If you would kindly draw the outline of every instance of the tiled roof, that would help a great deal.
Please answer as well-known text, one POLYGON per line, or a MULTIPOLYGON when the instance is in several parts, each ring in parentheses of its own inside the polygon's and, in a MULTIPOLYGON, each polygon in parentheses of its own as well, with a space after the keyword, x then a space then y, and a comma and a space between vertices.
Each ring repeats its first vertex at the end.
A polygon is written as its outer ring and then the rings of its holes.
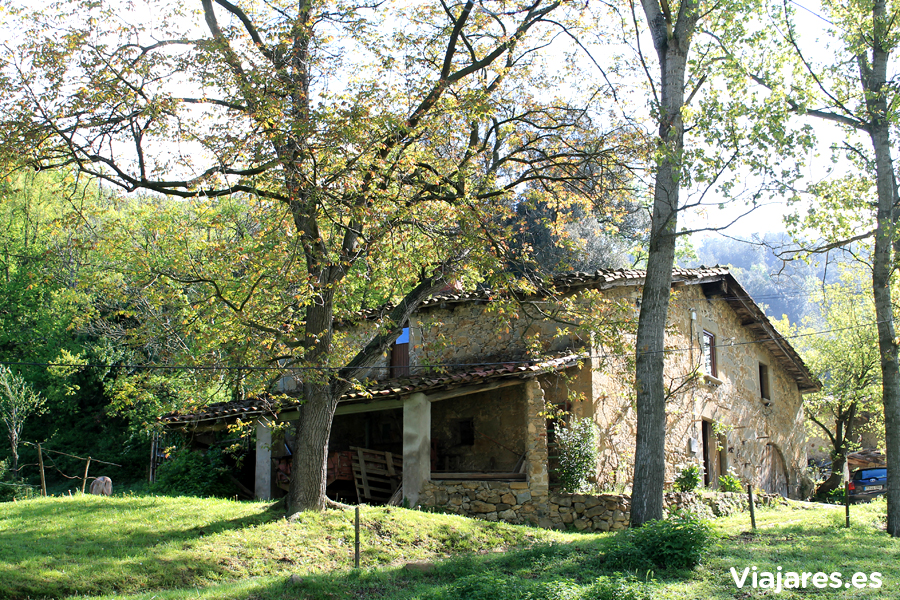
MULTIPOLYGON (((601 289, 619 284, 638 285, 642 283, 647 271, 641 270, 620 269, 618 270, 599 270, 592 272, 573 272, 561 274, 554 277, 553 281, 555 288, 564 289, 579 287, 596 287, 601 289)), ((672 274, 673 284, 693 282, 711 278, 718 278, 729 274, 728 267, 716 266, 712 267, 684 268, 674 268, 672 274)))
MULTIPOLYGON (((542 358, 538 360, 512 361, 489 365, 474 366, 468 369, 378 381, 363 389, 355 389, 348 392, 340 399, 342 404, 401 398, 417 393, 435 393, 501 379, 528 379, 547 372, 559 371, 576 365, 583 357, 578 354, 566 354, 558 356, 542 358)), ((232 422, 237 419, 248 420, 265 415, 275 415, 298 408, 301 403, 299 399, 289 396, 274 400, 266 395, 240 401, 214 404, 192 413, 186 414, 171 413, 159 418, 165 426, 176 427, 210 421, 232 422)))
MULTIPOLYGON (((641 285, 647 271, 631 269, 604 269, 591 272, 570 272, 556 275, 552 278, 550 287, 554 288, 559 292, 565 292, 580 288, 606 289, 622 285, 641 285)), ((436 294, 420 303, 419 310, 455 304, 490 301, 501 298, 503 294, 487 289, 468 292, 446 292, 436 294)), ((712 267, 680 268, 673 269, 673 285, 688 283, 699 283, 705 280, 719 279, 730 274, 728 268, 716 265, 712 267)), ((376 319, 388 314, 394 305, 389 304, 381 307, 364 309, 356 313, 355 317, 363 319, 376 319)), ((545 288, 544 294, 549 294, 545 288)))

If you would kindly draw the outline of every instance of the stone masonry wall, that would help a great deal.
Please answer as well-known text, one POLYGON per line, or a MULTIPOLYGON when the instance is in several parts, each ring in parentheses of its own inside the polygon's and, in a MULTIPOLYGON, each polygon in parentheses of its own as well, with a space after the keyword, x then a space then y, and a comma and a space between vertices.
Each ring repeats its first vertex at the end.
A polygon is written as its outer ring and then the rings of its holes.
MULTIPOLYGON (((459 482, 431 481, 424 485, 420 500, 422 506, 439 508, 449 513, 494 521, 533 525, 548 529, 574 529, 580 531, 617 531, 628 527, 630 516, 630 497, 625 495, 603 494, 551 494, 545 503, 537 502, 524 482, 463 481, 459 482)), ((667 512, 678 509, 683 509, 707 518, 719 517, 748 510, 749 504, 746 494, 738 493, 687 492, 683 493, 670 492, 665 495, 664 507, 667 512)), ((770 506, 785 500, 778 495, 758 495, 754 498, 756 506, 770 506)))
MULTIPOLYGON (((671 351, 666 357, 665 380, 672 393, 667 401, 666 480, 670 484, 683 466, 703 463, 702 421, 708 421, 713 432, 709 441, 710 467, 710 485, 715 488, 719 476, 732 469, 744 483, 752 483, 767 491, 796 497, 800 496, 801 476, 806 465, 806 449, 801 396, 795 383, 767 349, 753 339, 725 300, 705 297, 698 285, 679 288, 673 298, 669 316, 670 329, 666 342, 671 351), (685 376, 704 363, 698 340, 704 329, 716 335, 717 380, 700 376, 692 379, 685 376), (771 398, 768 407, 759 393, 759 367, 761 363, 768 366, 771 398), (691 319, 692 309, 697 319, 691 319)), ((594 418, 600 430, 600 458, 598 462, 597 483, 602 487, 624 489, 631 483, 635 432, 634 393, 628 360, 611 358, 595 370, 593 388, 594 418)), ((638 288, 618 290, 621 295, 640 293, 638 288)))

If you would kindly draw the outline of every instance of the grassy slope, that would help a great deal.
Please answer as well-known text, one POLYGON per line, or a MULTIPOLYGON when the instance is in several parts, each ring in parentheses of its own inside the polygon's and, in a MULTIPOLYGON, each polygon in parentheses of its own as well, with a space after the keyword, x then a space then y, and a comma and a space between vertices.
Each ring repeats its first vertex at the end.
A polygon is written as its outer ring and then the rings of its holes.
MULTIPOLYGON (((566 534, 396 509, 363 509, 363 565, 378 569, 351 570, 353 540, 352 511, 305 515, 291 524, 263 503, 144 497, 73 497, 0 505, 0 597, 59 597, 78 594, 154 599, 213 598, 480 598, 522 598, 529 592, 540 598, 602 598, 605 591, 591 584, 601 575, 622 579, 605 570, 603 552, 616 538, 609 534, 566 534), (414 573, 396 567, 406 561, 453 556, 428 574, 414 573), (299 585, 287 582, 290 573, 304 576, 299 585)), ((644 590, 655 598, 752 598, 768 596, 760 590, 736 589, 728 569, 756 565, 760 570, 839 571, 846 577, 857 571, 884 573, 882 589, 784 591, 778 598, 871 598, 900 597, 900 540, 889 540, 880 529, 884 504, 854 507, 854 527, 844 530, 842 510, 785 508, 759 511, 760 530, 750 535, 746 514, 716 521, 725 538, 705 563, 693 573, 662 574, 644 590)))
MULTIPOLYGON (((241 503, 224 500, 133 496, 105 498, 82 495, 0 504, 0 597, 90 595, 192 587, 249 577, 330 572, 353 566, 353 511, 305 514, 292 524, 265 503, 241 503)), ((537 541, 562 540, 564 534, 397 509, 367 508, 362 509, 362 562, 364 566, 387 565, 400 559, 413 560, 448 556, 456 552, 487 548, 529 545, 537 541)))

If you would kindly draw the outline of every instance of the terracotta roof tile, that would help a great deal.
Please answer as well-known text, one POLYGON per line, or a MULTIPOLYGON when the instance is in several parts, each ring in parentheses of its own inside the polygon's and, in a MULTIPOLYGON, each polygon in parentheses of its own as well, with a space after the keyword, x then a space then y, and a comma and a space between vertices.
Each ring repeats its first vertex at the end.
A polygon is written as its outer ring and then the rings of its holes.
MULTIPOLYGON (((368 400, 374 397, 383 398, 399 398, 415 393, 432 393, 467 385, 474 385, 502 378, 531 378, 540 373, 563 370, 577 364, 583 357, 579 354, 566 354, 530 361, 510 362, 487 369, 481 366, 454 372, 407 377, 373 382, 367 388, 348 391, 341 399, 342 404, 368 400)), ((203 422, 220 420, 231 421, 241 418, 275 415, 300 407, 300 399, 288 396, 275 399, 265 396, 260 396, 237 402, 218 403, 188 414, 170 413, 158 419, 167 427, 178 427, 203 422)))

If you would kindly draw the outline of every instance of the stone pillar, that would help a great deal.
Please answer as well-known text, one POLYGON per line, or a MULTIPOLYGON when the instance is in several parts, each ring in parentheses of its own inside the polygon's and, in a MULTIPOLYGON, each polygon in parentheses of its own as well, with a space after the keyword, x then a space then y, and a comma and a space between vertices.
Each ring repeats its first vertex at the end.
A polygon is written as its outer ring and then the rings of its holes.
POLYGON ((535 523, 539 519, 547 516, 549 508, 549 481, 546 418, 540 414, 544 411, 544 394, 539 382, 535 377, 527 380, 524 387, 527 438, 526 443, 526 472, 531 501, 536 512, 533 519, 535 523))
POLYGON ((257 437, 256 444, 255 487, 255 495, 258 500, 272 500, 272 464, 271 455, 272 435, 270 426, 267 422, 260 420, 256 424, 256 433, 257 437))
POLYGON ((404 402, 403 411, 403 496, 408 502, 410 507, 416 506, 424 482, 430 480, 431 470, 431 404, 423 393, 415 393, 404 402))
POLYGON ((595 368, 595 363, 600 360, 596 358, 590 357, 583 359, 581 367, 572 378, 569 384, 569 390, 576 394, 575 402, 572 408, 574 415, 580 418, 588 418, 595 419, 595 413, 594 400, 595 396, 594 385, 594 378, 595 372, 600 370, 595 368))

